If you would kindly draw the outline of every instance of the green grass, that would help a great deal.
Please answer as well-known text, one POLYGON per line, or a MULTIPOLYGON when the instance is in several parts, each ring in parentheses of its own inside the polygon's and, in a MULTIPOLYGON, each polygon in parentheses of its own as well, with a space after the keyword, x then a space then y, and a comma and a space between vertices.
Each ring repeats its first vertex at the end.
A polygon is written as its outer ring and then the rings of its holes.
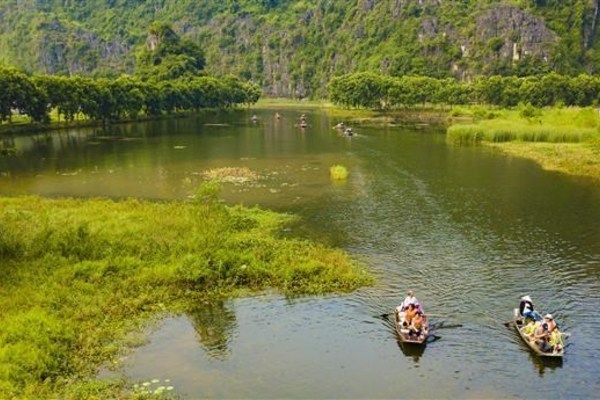
POLYGON ((149 202, 136 200, 114 201, 103 199, 43 199, 35 197, 0 198, 0 385, 0 398, 108 398, 136 396, 127 382, 100 382, 93 379, 100 365, 117 363, 124 348, 140 341, 135 333, 151 318, 166 312, 183 311, 205 298, 238 296, 272 288, 288 295, 347 292, 371 283, 373 278, 343 252, 301 239, 281 237, 281 228, 293 221, 294 217, 253 208, 225 207, 217 199, 218 185, 208 184, 203 187, 192 202, 149 202))
POLYGON ((498 110, 476 107, 471 109, 453 110, 452 117, 471 117, 473 121, 468 123, 460 122, 452 124, 447 131, 449 140, 460 143, 479 142, 508 142, 513 141, 559 143, 578 143, 592 140, 600 135, 600 115, 593 109, 569 108, 565 109, 557 108, 530 111, 527 107, 520 110, 498 110))
POLYGON ((535 109, 530 106, 521 106, 516 110, 496 109, 484 107, 456 108, 450 113, 453 124, 447 129, 447 138, 454 143, 481 143, 492 146, 509 155, 532 159, 541 165, 544 169, 562 172, 568 174, 588 177, 600 181, 600 114, 594 108, 557 108, 535 109))

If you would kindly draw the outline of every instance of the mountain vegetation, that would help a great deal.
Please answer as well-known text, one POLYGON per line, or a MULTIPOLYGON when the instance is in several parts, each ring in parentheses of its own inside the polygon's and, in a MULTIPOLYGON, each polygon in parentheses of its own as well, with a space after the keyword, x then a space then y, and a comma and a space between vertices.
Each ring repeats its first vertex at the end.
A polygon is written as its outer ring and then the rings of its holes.
MULTIPOLYGON (((183 71, 205 66, 207 74, 233 74, 257 83, 268 96, 321 97, 327 95, 326 85, 333 76, 356 72, 374 72, 395 77, 412 75, 469 80, 478 75, 528 76, 555 72, 562 75, 597 74, 600 68, 600 43, 597 26, 600 19, 600 0, 336 0, 256 0, 198 1, 76 0, 20 1, 0 0, 0 63, 10 64, 30 73, 111 77, 136 71, 136 60, 152 61, 144 51, 153 45, 170 47, 170 32, 158 30, 148 36, 148 29, 156 20, 167 24, 188 43, 190 52, 182 54, 166 63, 183 71), (191 59, 204 61, 195 66, 191 59)), ((167 78, 171 71, 162 70, 167 78)))
POLYGON ((80 117, 85 119, 104 122, 121 120, 125 118, 136 119, 138 115, 153 116, 210 108, 226 108, 238 105, 256 103, 262 91, 254 84, 245 82, 231 75, 216 77, 206 76, 203 70, 205 61, 203 50, 197 45, 180 38, 168 24, 154 23, 150 30, 151 43, 147 48, 139 52, 135 75, 122 75, 116 78, 93 78, 77 76, 37 75, 29 76, 13 68, 0 66, 0 123, 5 121, 12 122, 13 114, 26 115, 34 122, 47 124, 50 120, 50 113, 55 112, 60 123, 61 116, 64 121, 71 122, 80 117))

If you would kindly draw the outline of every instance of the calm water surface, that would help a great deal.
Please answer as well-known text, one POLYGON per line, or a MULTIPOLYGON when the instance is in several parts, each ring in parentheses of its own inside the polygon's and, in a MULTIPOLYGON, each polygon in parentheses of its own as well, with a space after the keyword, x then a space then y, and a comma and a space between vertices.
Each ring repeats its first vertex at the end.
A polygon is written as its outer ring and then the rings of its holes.
POLYGON ((208 169, 245 166, 259 175, 258 182, 224 185, 223 198, 230 204, 256 205, 302 215, 302 223, 289 232, 343 248, 365 262, 380 277, 377 285, 346 296, 288 299, 273 294, 215 304, 202 304, 189 315, 168 316, 149 334, 149 342, 128 358, 124 374, 134 380, 168 379, 183 398, 600 398, 600 314, 600 185, 589 180, 544 171, 530 161, 503 156, 481 147, 458 147, 447 144, 441 127, 354 128, 357 135, 350 140, 331 128, 338 122, 317 111, 283 110, 280 121, 273 117, 274 111, 258 110, 259 124, 250 123, 251 112, 242 112, 73 131, 17 138, 6 143, 17 148, 17 155, 0 158, 0 195, 143 197, 153 199, 182 199, 192 194, 208 169), (544 362, 530 352, 515 333, 504 326, 520 296, 529 294, 543 312, 552 312, 563 330, 573 334, 563 362, 544 362), (407 289, 412 287, 435 322, 464 325, 460 328, 437 330, 439 338, 420 352, 400 346, 388 321, 374 316, 390 311, 403 298, 407 289), (346 166, 350 173, 347 182, 331 182, 328 168, 336 163, 346 166), (298 128, 299 115, 307 113, 309 127, 298 128))

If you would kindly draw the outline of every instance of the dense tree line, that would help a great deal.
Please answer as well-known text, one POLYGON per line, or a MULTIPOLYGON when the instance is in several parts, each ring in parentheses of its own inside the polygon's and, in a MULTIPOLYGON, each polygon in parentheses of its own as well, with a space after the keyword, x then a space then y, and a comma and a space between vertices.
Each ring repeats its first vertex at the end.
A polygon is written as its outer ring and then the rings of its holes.
POLYGON ((140 115, 156 115, 185 111, 193 111, 206 108, 228 108, 238 105, 255 103, 262 93, 257 86, 251 83, 244 82, 233 76, 218 78, 205 76, 180 78, 160 81, 144 81, 137 77, 124 75, 116 79, 96 79, 80 77, 65 77, 46 75, 29 76, 12 68, 0 67, 0 122, 9 121, 14 113, 29 115, 32 121, 44 123, 49 121, 49 113, 54 108, 58 114, 59 120, 72 121, 78 116, 93 120, 104 121, 118 120, 124 118, 134 118, 140 115))
POLYGON ((509 107, 515 106, 520 103, 529 104, 538 107, 557 105, 588 107, 600 103, 600 77, 587 75, 571 77, 552 73, 541 76, 523 77, 501 76, 479 77, 470 82, 460 82, 454 79, 437 79, 429 77, 413 76, 392 77, 369 73, 356 73, 334 77, 328 85, 329 95, 332 102, 339 105, 349 107, 379 108, 383 109, 388 108, 411 107, 420 104, 456 105, 478 103, 509 107))

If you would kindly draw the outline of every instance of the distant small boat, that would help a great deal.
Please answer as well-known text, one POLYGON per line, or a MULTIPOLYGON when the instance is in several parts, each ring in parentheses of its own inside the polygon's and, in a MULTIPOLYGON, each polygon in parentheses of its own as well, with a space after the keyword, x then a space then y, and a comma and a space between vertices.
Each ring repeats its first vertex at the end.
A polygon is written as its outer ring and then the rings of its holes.
POLYGON ((307 125, 307 123, 305 122, 301 122, 300 125, 301 128, 305 128, 307 125))
POLYGON ((514 326, 516 330, 521 338, 534 352, 540 356, 545 357, 550 357, 559 358, 564 355, 564 347, 559 351, 555 352, 551 351, 543 351, 540 347, 535 340, 532 340, 524 333, 525 325, 524 319, 519 315, 519 309, 514 309, 514 315, 515 317, 514 322, 514 326))
POLYGON ((395 316, 394 321, 395 328, 398 336, 401 342, 404 343, 418 345, 425 345, 428 335, 428 319, 426 315, 423 315, 423 327, 420 335, 416 336, 410 334, 410 330, 402 326, 401 322, 398 318, 398 314, 394 313, 395 316))

